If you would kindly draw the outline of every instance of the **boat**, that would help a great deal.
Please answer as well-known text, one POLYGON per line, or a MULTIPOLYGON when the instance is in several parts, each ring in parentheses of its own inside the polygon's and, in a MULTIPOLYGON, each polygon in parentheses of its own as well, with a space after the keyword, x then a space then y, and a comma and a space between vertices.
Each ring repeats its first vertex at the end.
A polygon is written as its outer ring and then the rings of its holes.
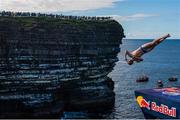
POLYGON ((178 81, 178 78, 174 77, 170 77, 168 80, 172 82, 174 81, 178 81))
POLYGON ((147 82, 149 79, 149 77, 148 77, 144 75, 145 76, 142 76, 138 78, 137 78, 136 82, 147 82))
POLYGON ((161 88, 149 89, 136 90, 135 93, 136 99, 138 104, 142 111, 144 115, 145 119, 180 119, 180 87, 169 87, 165 88, 161 88))

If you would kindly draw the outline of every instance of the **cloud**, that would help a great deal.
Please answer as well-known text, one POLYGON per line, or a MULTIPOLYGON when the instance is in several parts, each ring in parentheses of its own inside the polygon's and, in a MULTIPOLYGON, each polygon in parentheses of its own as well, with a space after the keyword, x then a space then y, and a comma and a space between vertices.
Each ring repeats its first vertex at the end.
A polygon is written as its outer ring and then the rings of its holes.
POLYGON ((178 33, 174 32, 176 33, 172 33, 165 31, 132 31, 134 32, 129 32, 125 33, 126 35, 126 39, 132 39, 136 38, 145 39, 143 38, 149 39, 153 39, 158 38, 169 33, 171 34, 171 40, 173 38, 177 38, 175 37, 179 38, 177 37, 178 33))
POLYGON ((156 14, 146 14, 142 13, 138 13, 136 14, 135 14, 127 16, 113 15, 108 15, 114 18, 116 20, 120 22, 126 21, 130 21, 141 20, 145 18, 154 17, 160 16, 156 14))
POLYGON ((132 33, 128 32, 127 34, 126 32, 126 38, 130 38, 128 39, 135 38, 154 38, 155 36, 157 37, 161 34, 156 32, 151 32, 151 34, 144 31, 142 32, 143 31, 137 32, 139 31, 135 31, 132 33))
POLYGON ((0 10, 13 11, 23 11, 40 12, 66 12, 79 11, 94 10, 104 8, 108 8, 112 7, 118 2, 125 1, 123 0, 0 0, 0 10))

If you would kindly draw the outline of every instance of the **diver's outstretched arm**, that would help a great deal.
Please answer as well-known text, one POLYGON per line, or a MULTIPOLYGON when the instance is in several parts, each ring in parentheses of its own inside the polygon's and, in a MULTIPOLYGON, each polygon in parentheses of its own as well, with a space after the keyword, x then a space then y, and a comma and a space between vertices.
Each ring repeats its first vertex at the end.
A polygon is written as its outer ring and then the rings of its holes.
POLYGON ((133 54, 132 56, 130 52, 126 50, 125 54, 125 58, 126 62, 128 59, 127 60, 127 55, 132 58, 134 58, 133 54))
POLYGON ((139 57, 134 57, 130 52, 126 50, 125 55, 125 60, 128 61, 127 56, 128 54, 129 58, 130 56, 132 60, 139 62, 143 61, 143 59, 139 57))
POLYGON ((157 45, 166 39, 166 38, 171 37, 170 34, 166 34, 168 35, 163 36, 160 38, 153 40, 153 44, 157 45))

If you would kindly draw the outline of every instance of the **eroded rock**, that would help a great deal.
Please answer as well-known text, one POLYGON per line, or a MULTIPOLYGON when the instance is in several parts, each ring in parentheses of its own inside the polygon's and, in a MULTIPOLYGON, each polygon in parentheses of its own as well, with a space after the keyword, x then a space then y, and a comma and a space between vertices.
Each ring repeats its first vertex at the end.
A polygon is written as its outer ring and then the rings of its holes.
POLYGON ((117 53, 120 51, 119 44, 121 44, 121 39, 124 37, 123 30, 120 24, 113 20, 99 21, 66 20, 51 18, 46 19, 34 17, 0 17, 0 94, 0 103, 1 107, 0 112, 0 118, 57 118, 60 116, 64 109, 73 109, 77 110, 86 109, 90 110, 94 108, 108 108, 114 104, 114 91, 113 93, 114 84, 112 80, 106 76, 111 72, 117 60, 117 53))

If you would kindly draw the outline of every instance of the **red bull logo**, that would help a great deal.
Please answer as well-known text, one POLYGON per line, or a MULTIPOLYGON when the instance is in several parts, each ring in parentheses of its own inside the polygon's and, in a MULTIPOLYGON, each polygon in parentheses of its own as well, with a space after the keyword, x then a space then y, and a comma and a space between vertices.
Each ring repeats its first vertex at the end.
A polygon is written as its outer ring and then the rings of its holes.
POLYGON ((154 110, 152 111, 158 112, 162 114, 167 115, 172 117, 176 117, 176 108, 172 107, 171 109, 167 106, 162 104, 159 106, 155 103, 157 102, 151 102, 151 105, 149 100, 148 103, 142 96, 138 96, 137 99, 137 101, 139 105, 141 108, 145 108, 149 110, 154 110))
POLYGON ((140 107, 142 108, 146 108, 150 110, 150 102, 147 102, 142 96, 138 96, 137 99, 137 101, 140 107))

